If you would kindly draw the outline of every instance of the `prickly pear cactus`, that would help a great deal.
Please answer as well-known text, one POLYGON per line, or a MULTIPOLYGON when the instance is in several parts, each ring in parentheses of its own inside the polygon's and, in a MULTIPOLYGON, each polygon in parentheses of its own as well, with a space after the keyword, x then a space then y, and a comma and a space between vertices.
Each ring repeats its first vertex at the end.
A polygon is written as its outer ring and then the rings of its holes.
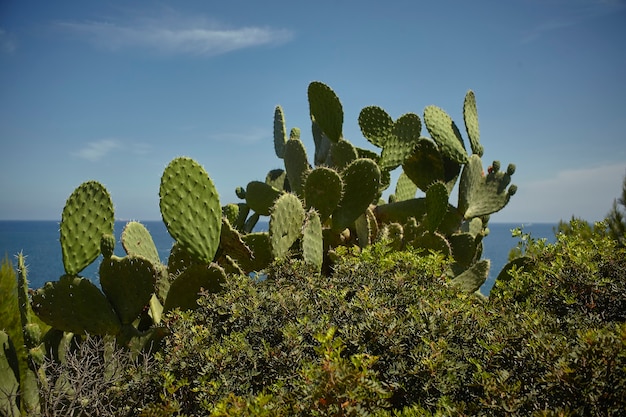
POLYGON ((207 264, 212 261, 218 248, 221 226, 222 213, 218 194, 212 181, 205 170, 194 160, 184 157, 180 157, 171 161, 162 175, 160 190, 160 207, 163 220, 171 236, 178 242, 191 254, 207 264))
POLYGON ((511 163, 505 172, 499 171, 499 162, 495 161, 485 176, 480 157, 475 154, 470 157, 468 162, 464 167, 459 185, 459 201, 458 206, 465 219, 487 215, 501 210, 509 201, 511 196, 515 194, 517 187, 514 185, 509 186, 511 178, 515 171, 515 166, 511 163))
POLYGON ((197 300, 200 296, 202 290, 212 293, 221 291, 222 286, 226 279, 226 275, 223 269, 215 263, 211 263, 207 265, 201 264, 195 264, 184 270, 172 283, 166 300, 164 306, 164 311, 170 311, 175 308, 179 308, 182 310, 192 310, 198 307, 197 300))
POLYGON ((286 130, 286 125, 283 111, 281 106, 276 106, 274 114, 274 144, 275 152, 278 158, 282 159, 284 155, 284 150, 287 139, 286 130))
POLYGON ((472 152, 482 157, 484 151, 483 147, 480 143, 480 138, 478 116, 476 102, 474 93, 470 89, 465 97, 463 109, 463 116, 467 134, 469 139, 472 152))
POLYGON ((256 213, 260 215, 270 215, 270 210, 277 198, 281 195, 281 191, 264 182, 256 181, 252 181, 247 186, 245 195, 247 205, 256 213))
POLYGON ((467 162, 467 153, 464 147, 463 141, 459 131, 456 125, 445 111, 438 107, 434 106, 427 106, 424 111, 424 120, 428 131, 433 139, 437 144, 443 155, 458 163, 463 164, 467 162))
POLYGON ((309 84, 308 95, 311 119, 316 123, 327 138, 332 142, 337 142, 342 137, 343 115, 343 109, 341 103, 333 90, 326 85, 320 82, 313 82, 309 84))
POLYGON ((104 293, 116 312, 122 325, 130 324, 137 318, 145 307, 149 304, 151 297, 155 290, 155 284, 159 273, 151 260, 137 255, 129 255, 122 258, 115 256, 104 258, 99 268, 100 284, 104 293))
POLYGON ((303 196, 303 191, 304 185, 309 168, 306 151, 302 142, 298 139, 290 139, 285 146, 284 157, 286 174, 292 191, 299 196, 303 196))
POLYGON ((96 335, 117 334, 121 328, 121 323, 113 307, 101 291, 87 279, 70 275, 65 275, 55 282, 49 282, 35 292, 32 297, 32 304, 34 312, 45 322, 55 328, 79 334, 87 333, 96 335))
POLYGON ((132 220, 131 222, 127 223, 122 232, 121 239, 122 245, 127 255, 140 256, 149 260, 156 265, 161 263, 158 251, 148 230, 143 224, 132 220))
POLYGON ((333 169, 326 167, 319 167, 311 171, 307 177, 305 184, 305 203, 308 208, 315 208, 318 212, 322 221, 326 221, 337 207, 342 197, 343 187, 343 183, 340 175, 333 169))
POLYGON ((323 252, 323 232, 319 214, 313 210, 310 210, 307 214, 303 229, 302 247, 303 253, 303 258, 305 262, 313 266, 318 271, 320 271, 322 267, 324 257, 323 252))
POLYGON ((113 233, 114 221, 114 214, 113 205, 109 193, 103 185, 95 181, 88 181, 77 187, 68 199, 63 210, 60 228, 60 240, 65 271, 69 275, 76 275, 96 259, 100 253, 100 239, 103 234, 113 233))
POLYGON ((286 193, 277 199, 270 216, 269 231, 270 241, 274 257, 279 259, 284 258, 295 241, 300 237, 305 216, 304 209, 300 200, 294 194, 286 193))
POLYGON ((343 190, 343 195, 338 207, 333 211, 333 228, 337 230, 342 230, 350 226, 374 201, 377 197, 379 190, 381 179, 381 172, 378 166, 373 160, 367 159, 358 159, 353 162, 341 173, 344 185, 343 190))

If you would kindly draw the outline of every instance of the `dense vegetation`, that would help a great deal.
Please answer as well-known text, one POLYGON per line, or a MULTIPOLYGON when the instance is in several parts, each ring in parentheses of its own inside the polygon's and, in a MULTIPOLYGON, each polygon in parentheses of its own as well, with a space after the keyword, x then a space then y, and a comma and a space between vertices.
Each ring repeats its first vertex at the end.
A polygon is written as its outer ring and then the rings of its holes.
POLYGON ((380 154, 353 146, 342 136, 343 112, 339 99, 328 86, 314 81, 308 90, 315 149, 313 166, 295 127, 287 139, 283 109, 275 108, 273 147, 286 168, 270 170, 265 181, 253 181, 236 192, 242 202, 221 205, 214 184, 202 166, 190 158, 175 158, 163 172, 159 194, 162 218, 175 242, 166 265, 162 263, 148 230, 138 222, 128 222, 120 238, 126 256, 114 256, 113 204, 106 188, 95 180, 82 183, 69 197, 62 214, 60 237, 65 275, 41 288, 29 292, 25 259, 20 253, 15 271, 7 259, 0 270, 0 412, 7 415, 88 416, 380 415, 619 415, 626 407, 626 264, 623 213, 616 202, 605 223, 591 225, 575 219, 560 225, 555 245, 515 230, 521 240, 487 298, 476 291, 488 276, 490 262, 482 257, 483 238, 488 238, 489 215, 504 208, 517 189, 510 182, 516 166, 501 170, 497 160, 484 171, 474 93, 466 93, 462 115, 470 145, 470 156, 455 122, 440 108, 427 106, 423 120, 432 139, 421 136, 421 117, 409 112, 395 121, 382 109, 371 105, 360 112, 359 124, 366 140, 380 149, 380 154), (79 273, 101 255, 99 287, 79 273), (381 194, 390 186, 390 172, 401 166, 402 172, 387 202, 381 194), (269 216, 269 232, 252 231, 260 216, 269 216), (458 198, 452 202, 451 190, 458 189, 458 198))

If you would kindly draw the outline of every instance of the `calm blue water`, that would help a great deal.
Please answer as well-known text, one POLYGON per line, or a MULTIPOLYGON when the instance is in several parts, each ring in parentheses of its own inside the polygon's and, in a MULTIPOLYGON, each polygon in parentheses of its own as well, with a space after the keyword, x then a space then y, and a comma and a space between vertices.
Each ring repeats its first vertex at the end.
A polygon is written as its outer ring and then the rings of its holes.
MULTIPOLYGON (((0 221, 0 257, 8 256, 14 262, 14 256, 21 251, 25 254, 29 273, 30 287, 35 288, 41 287, 45 282, 58 280, 60 276, 64 273, 59 238, 59 223, 54 221, 0 221)), ((491 259, 492 265, 489 279, 481 289, 484 294, 488 294, 498 273, 507 261, 509 251, 517 244, 518 239, 511 237, 511 229, 522 225, 513 223, 495 223, 490 225, 490 233, 484 240, 484 250, 483 257, 491 259)), ((148 221, 143 223, 151 233, 160 255, 162 262, 166 263, 173 242, 162 221, 148 221)), ((554 229, 557 224, 547 223, 524 224, 524 231, 531 233, 534 238, 545 238, 550 242, 554 241, 554 229)), ((98 282, 98 270, 99 259, 80 273, 94 282, 98 282)), ((115 252, 120 256, 125 255, 119 241, 121 233, 126 222, 115 222, 115 235, 118 241, 115 252)))

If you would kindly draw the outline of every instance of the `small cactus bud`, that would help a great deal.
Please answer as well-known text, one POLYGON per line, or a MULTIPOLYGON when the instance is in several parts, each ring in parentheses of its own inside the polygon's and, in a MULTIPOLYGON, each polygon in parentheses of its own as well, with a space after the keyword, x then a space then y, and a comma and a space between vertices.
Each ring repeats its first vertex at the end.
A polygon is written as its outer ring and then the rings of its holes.
POLYGON ((100 246, 101 252, 105 258, 109 258, 113 255, 115 246, 115 237, 111 234, 105 234, 101 236, 100 246))

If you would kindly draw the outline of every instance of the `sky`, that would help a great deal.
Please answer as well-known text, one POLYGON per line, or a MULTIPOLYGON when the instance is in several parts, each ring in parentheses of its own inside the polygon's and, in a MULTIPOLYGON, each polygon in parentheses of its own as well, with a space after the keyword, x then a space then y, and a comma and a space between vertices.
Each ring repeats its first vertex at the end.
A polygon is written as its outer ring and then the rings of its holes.
POLYGON ((273 149, 273 117, 275 105, 282 105, 288 129, 299 126, 310 160, 314 152, 306 91, 310 81, 322 81, 336 92, 344 108, 344 137, 357 146, 375 150, 363 137, 357 122, 360 109, 373 104, 384 108, 394 119, 411 112, 422 116, 424 107, 434 104, 446 110, 461 127, 463 98, 469 89, 476 93, 485 168, 494 160, 517 165, 512 181, 519 189, 504 209, 492 216, 492 222, 554 222, 574 216, 591 221, 602 220, 621 191, 626 169, 626 0, 414 1, 321 0, 315 1, 60 1, 0 0, 0 220, 59 220, 67 197, 85 180, 98 180, 111 192, 117 219, 160 220, 158 193, 162 170, 176 156, 190 156, 203 165, 218 189, 221 204, 239 202, 234 189, 254 180, 263 180, 270 169, 284 167, 273 149))

